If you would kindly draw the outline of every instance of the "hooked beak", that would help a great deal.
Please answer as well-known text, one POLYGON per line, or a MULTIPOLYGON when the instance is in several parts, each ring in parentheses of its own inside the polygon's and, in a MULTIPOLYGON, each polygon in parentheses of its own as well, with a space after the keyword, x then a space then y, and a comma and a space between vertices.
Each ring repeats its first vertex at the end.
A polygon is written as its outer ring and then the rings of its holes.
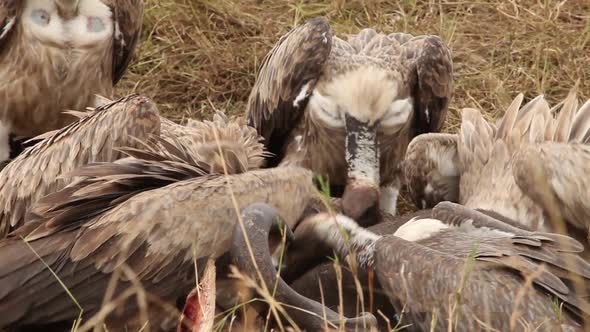
POLYGON ((358 219, 370 208, 374 206, 378 203, 379 195, 380 171, 379 166, 379 152, 376 127, 360 121, 350 116, 345 115, 346 137, 346 158, 348 169, 348 178, 346 187, 342 198, 343 212, 352 219, 358 219))
POLYGON ((56 2, 58 9, 62 12, 60 13, 72 15, 76 13, 78 9, 79 4, 79 0, 56 0, 56 2))

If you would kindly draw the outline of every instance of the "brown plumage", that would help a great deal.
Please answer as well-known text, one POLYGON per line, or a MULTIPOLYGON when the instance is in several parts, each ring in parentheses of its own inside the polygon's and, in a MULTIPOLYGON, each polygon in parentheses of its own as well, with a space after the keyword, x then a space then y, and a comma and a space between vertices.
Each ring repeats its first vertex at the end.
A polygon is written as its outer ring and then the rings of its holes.
MULTIPOLYGON (((448 135, 443 138, 451 144, 443 143, 442 137, 432 136, 418 137, 411 143, 404 163, 408 186, 416 202, 425 206, 436 204, 436 200, 424 199, 430 194, 445 191, 431 174, 448 173, 455 176, 446 178, 445 186, 454 188, 448 192, 459 192, 458 196, 440 194, 438 198, 455 201, 470 207, 492 211, 533 229, 560 231, 551 221, 554 216, 562 217, 572 226, 569 232, 586 232, 589 226, 588 219, 590 212, 586 178, 589 171, 590 149, 590 100, 580 107, 573 89, 563 102, 551 109, 541 95, 520 108, 523 96, 519 95, 513 102, 502 119, 495 125, 485 120, 479 111, 471 109, 464 110, 460 133, 456 136, 448 135)), ((579 238, 587 242, 584 234, 579 238)))
POLYGON ((92 162, 113 161, 124 155, 115 148, 140 146, 138 142, 147 140, 150 134, 158 135, 160 131, 160 124, 158 112, 154 104, 145 96, 131 95, 100 107, 93 112, 73 123, 57 131, 47 133, 42 141, 25 151, 0 172, 0 237, 4 237, 11 230, 22 225, 27 211, 37 201, 45 195, 59 190, 72 181, 66 175, 78 167, 92 162))
MULTIPOLYGON (((286 304, 283 309, 294 323, 299 327, 308 331, 316 331, 337 328, 341 327, 345 331, 356 331, 361 332, 374 330, 376 323, 374 315, 365 313, 355 318, 350 319, 342 316, 328 308, 324 307, 320 302, 314 301, 302 296, 296 292, 280 278, 277 278, 277 274, 272 263, 268 241, 269 233, 272 229, 279 234, 280 226, 284 222, 279 211, 268 204, 261 204, 257 203, 249 206, 242 210, 241 215, 243 222, 243 231, 241 225, 236 225, 232 244, 231 255, 237 267, 244 273, 252 278, 257 279, 260 284, 264 283, 269 290, 273 289, 272 294, 276 301, 286 304), (246 242, 247 238, 250 244, 252 255, 246 242)), ((287 229, 287 238, 291 237, 290 229, 287 229)))
MULTIPOLYGON (((401 325, 411 324, 411 329, 430 330, 434 323, 436 331, 448 329, 449 319, 453 322, 453 331, 478 331, 490 328, 501 331, 532 329, 555 332, 556 328, 578 329, 582 317, 590 313, 590 305, 574 293, 570 281, 571 274, 582 278, 586 284, 590 278, 590 265, 574 253, 582 251, 582 245, 573 239, 555 234, 525 231, 514 227, 476 211, 451 203, 441 203, 432 210, 431 217, 416 217, 401 226, 395 225, 393 235, 382 236, 361 228, 352 220, 342 215, 319 214, 304 221, 299 227, 306 227, 308 238, 313 241, 312 236, 333 248, 341 255, 345 256, 352 252, 361 269, 373 269, 381 285, 399 314, 404 311, 401 325), (549 295, 564 303, 561 314, 557 313, 553 302, 549 295), (526 277, 532 277, 533 287, 524 285, 526 277)), ((376 227, 387 228, 386 223, 376 227)))
POLYGON ((372 29, 365 29, 345 40, 333 36, 329 23, 324 18, 318 17, 310 20, 283 36, 263 61, 248 103, 248 121, 265 138, 267 147, 277 157, 269 164, 300 165, 328 178, 332 185, 347 186, 344 193, 346 213, 358 217, 380 198, 384 209, 394 212, 401 179, 399 164, 412 137, 419 133, 440 130, 445 118, 452 87, 452 62, 450 52, 438 36, 413 36, 401 33, 381 34, 372 29))
POLYGON ((22 137, 31 137, 60 128, 76 120, 73 116, 61 113, 68 110, 81 110, 88 106, 94 106, 95 93, 110 96, 114 85, 120 80, 134 53, 142 25, 143 0, 0 0, 0 107, 0 159, 7 159, 8 148, 6 138, 10 132, 22 137))
MULTIPOLYGON (((0 309, 4 314, 0 320, 0 326, 19 326, 74 319, 79 312, 49 271, 20 238, 24 239, 57 274, 85 309, 85 317, 91 316, 99 307, 108 282, 115 268, 124 262, 132 269, 147 292, 167 302, 173 302, 186 295, 195 284, 194 258, 203 266, 202 257, 217 257, 229 249, 233 226, 238 217, 231 196, 235 197, 238 209, 255 202, 265 202, 276 206, 292 227, 315 191, 310 170, 294 167, 249 171, 240 163, 227 169, 236 169, 239 174, 219 175, 218 155, 246 155, 248 161, 263 157, 249 143, 241 145, 245 151, 225 151, 223 144, 217 157, 211 153, 201 155, 198 150, 207 143, 187 147, 178 140, 155 137, 139 149, 129 148, 123 150, 130 156, 111 163, 100 163, 84 166, 75 172, 82 179, 59 191, 45 197, 32 208, 28 222, 0 244, 0 281, 3 286, 0 292, 0 309)), ((129 301, 122 306, 124 318, 134 317, 138 311, 136 301, 129 301)), ((219 130, 222 138, 224 127, 211 126, 212 130, 219 130)), ((126 280, 120 280, 121 287, 130 286, 126 280)), ((156 323, 160 320, 155 315, 150 323, 156 323)), ((149 308, 158 308, 150 302, 149 308)))
MULTIPOLYGON (((337 273, 336 263, 330 259, 333 255, 332 249, 324 242, 316 240, 313 227, 309 227, 311 223, 303 222, 294 233, 294 240, 289 246, 286 254, 287 262, 287 276, 282 276, 295 291, 307 298, 320 302, 329 308, 336 311, 341 308, 345 316, 352 317, 362 310, 372 313, 378 319, 380 331, 390 330, 397 324, 395 311, 388 297, 383 291, 377 280, 373 280, 373 289, 370 288, 370 279, 368 271, 360 269, 354 271, 340 261, 341 274, 337 273), (342 293, 333 291, 335 284, 342 288, 342 293), (307 263, 307 269, 301 269, 301 265, 307 263), (386 320, 379 312, 385 314, 386 320), (292 250, 296 250, 294 258, 292 250)), ((378 217, 378 222, 364 222, 375 225, 368 227, 370 231, 380 235, 387 234, 392 234, 402 225, 414 217, 427 218, 431 217, 431 210, 421 210, 415 213, 397 216, 382 212, 378 217)))

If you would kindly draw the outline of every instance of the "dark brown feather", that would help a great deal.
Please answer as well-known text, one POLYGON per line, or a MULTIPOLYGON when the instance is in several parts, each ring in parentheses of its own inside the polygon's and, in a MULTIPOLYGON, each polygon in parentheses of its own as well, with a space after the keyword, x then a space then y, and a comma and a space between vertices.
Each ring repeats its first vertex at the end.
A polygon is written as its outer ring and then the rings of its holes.
POLYGON ((414 84, 412 88, 412 94, 415 101, 416 112, 415 123, 417 134, 429 132, 438 132, 442 129, 445 119, 452 92, 453 72, 452 58, 449 50, 440 37, 427 35, 414 37, 403 44, 403 53, 402 57, 413 63, 414 84))
POLYGON ((64 228, 74 227, 111 209, 133 196, 142 192, 162 187, 175 182, 210 174, 212 166, 205 160, 199 160, 177 141, 171 142, 156 136, 152 136, 148 143, 140 143, 144 148, 122 148, 118 149, 130 157, 110 163, 93 163, 74 170, 69 176, 80 176, 85 178, 61 190, 43 197, 29 212, 26 222, 41 223, 38 227, 25 236, 27 240, 31 241, 59 231, 64 228))
POLYGON ((255 127, 264 139, 269 152, 279 156, 288 135, 303 113, 310 95, 322 71, 323 66, 327 60, 331 50, 331 44, 332 34, 330 25, 325 18, 319 17, 310 20, 292 30, 283 36, 266 56, 261 64, 256 81, 249 98, 247 113, 248 125, 255 127), (300 94, 302 89, 308 83, 307 94, 295 105, 293 104, 300 94))
POLYGON ((117 83, 121 78, 126 70, 135 52, 141 32, 143 20, 143 15, 144 5, 143 0, 105 0, 108 4, 112 11, 116 27, 113 38, 113 85, 117 83))
POLYGON ((10 41, 10 37, 12 34, 12 29, 16 23, 17 17, 22 5, 23 1, 21 0, 0 0, 0 56, 5 47, 10 41))

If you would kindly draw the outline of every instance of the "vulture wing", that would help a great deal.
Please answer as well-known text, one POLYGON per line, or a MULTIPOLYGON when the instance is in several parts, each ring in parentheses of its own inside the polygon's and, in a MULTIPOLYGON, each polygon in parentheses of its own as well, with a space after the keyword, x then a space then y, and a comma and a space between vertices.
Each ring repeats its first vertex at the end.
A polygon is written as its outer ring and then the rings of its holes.
POLYGON ((82 165, 94 162, 107 162, 121 158, 123 154, 114 148, 121 147, 137 147, 140 141, 146 141, 150 134, 158 135, 160 131, 160 123, 157 108, 148 98, 136 95, 131 95, 98 108, 87 116, 57 131, 42 135, 45 139, 25 151, 3 169, 0 174, 0 238, 4 237, 10 230, 20 226, 24 223, 25 214, 34 203, 45 195, 59 190, 71 182, 71 179, 62 177, 82 165))
POLYGON ((406 63, 410 68, 411 89, 413 98, 415 102, 417 134, 429 132, 437 132, 441 130, 445 120, 449 102, 451 97, 453 84, 453 68, 450 50, 439 37, 428 35, 414 37, 409 39, 402 34, 390 34, 388 38, 402 41, 402 63, 406 63))
POLYGON ((588 190, 590 183, 588 176, 590 172, 590 145, 548 142, 544 143, 524 146, 514 155, 513 168, 513 173, 516 183, 523 192, 536 203, 541 206, 547 216, 555 216, 555 213, 578 228, 586 230, 590 225, 588 218, 590 214, 590 194, 588 190))
POLYGON ((0 54, 9 40, 10 33, 17 22, 18 13, 22 4, 22 0, 0 0, 0 54))
POLYGON ((316 83, 329 56, 332 44, 332 34, 330 26, 326 19, 319 17, 310 20, 292 30, 281 38, 264 59, 260 67, 257 78, 248 100, 247 119, 249 125, 255 127, 260 135, 265 139, 265 143, 270 152, 279 157, 287 136, 301 117, 316 83))
POLYGON ((456 226, 458 231, 465 232, 467 241, 452 242, 449 238, 445 240, 443 233, 440 238, 433 238, 432 243, 421 243, 434 249, 461 257, 468 257, 472 255, 478 260, 491 263, 493 268, 506 268, 516 271, 524 277, 535 275, 534 283, 576 308, 590 314, 590 305, 572 294, 564 281, 577 278, 590 279, 590 264, 575 253, 583 251, 583 246, 572 238, 558 234, 527 231, 514 227, 480 212, 449 202, 444 202, 438 204, 433 210, 433 217, 447 224, 456 226), (542 269, 540 264, 544 264, 546 268, 542 269))
POLYGON ((134 54, 138 41, 140 37, 143 20, 143 11, 144 7, 143 0, 103 0, 110 8, 113 14, 115 29, 113 37, 113 84, 116 84, 121 78, 128 66, 134 54))
MULTIPOLYGON (((103 214, 84 213, 75 198, 55 208, 64 212, 71 211, 70 217, 56 218, 50 213, 18 229, 11 237, 0 243, 0 280, 3 286, 0 292, 0 309, 12 315, 0 317, 0 325, 43 322, 76 318, 79 312, 46 267, 45 262, 58 275, 89 315, 97 310, 113 271, 124 263, 131 269, 146 291, 166 301, 173 301, 194 286, 194 259, 221 255, 229 246, 231 234, 227 229, 232 228, 237 218, 233 197, 239 207, 258 202, 266 202, 278 207, 292 223, 302 212, 314 189, 310 171, 298 168, 259 170, 236 175, 200 175, 198 170, 194 178, 175 182, 173 176, 187 173, 186 168, 174 163, 163 163, 159 166, 146 169, 143 173, 145 182, 163 181, 174 182, 161 188, 136 193, 130 198, 106 184, 110 179, 116 184, 126 184, 117 180, 110 168, 105 168, 101 190, 94 191, 89 188, 89 198, 102 207, 103 214), (116 199, 101 205, 100 199, 109 195, 128 199, 116 199), (28 234, 24 231, 36 222, 38 227, 28 234), (27 241, 36 253, 29 249, 23 239, 27 241), (19 235, 28 237, 20 240, 19 235), (44 261, 38 260, 37 253, 44 261)), ((146 186, 133 178, 133 174, 122 174, 139 190, 146 186)), ((136 303, 129 303, 124 310, 133 310, 136 303)), ((95 169, 97 179, 101 177, 99 169, 95 169)), ((149 160, 156 161, 159 155, 155 154, 149 160)), ((123 289, 130 284, 122 282, 123 289)))

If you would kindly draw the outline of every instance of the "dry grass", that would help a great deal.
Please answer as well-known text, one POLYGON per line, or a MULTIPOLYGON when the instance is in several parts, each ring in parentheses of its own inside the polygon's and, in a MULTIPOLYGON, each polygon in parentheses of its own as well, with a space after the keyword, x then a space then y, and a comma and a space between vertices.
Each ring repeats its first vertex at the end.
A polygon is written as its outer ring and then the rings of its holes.
POLYGON ((580 97, 590 98, 590 2, 585 0, 469 1, 361 0, 286 1, 262 0, 146 0, 144 32, 139 54, 117 90, 121 94, 134 91, 146 94, 155 100, 164 114, 176 120, 186 117, 200 118, 210 113, 211 105, 227 109, 231 113, 242 112, 260 60, 282 34, 303 20, 318 15, 328 16, 337 33, 353 33, 364 27, 370 26, 384 32, 402 31, 414 34, 434 34, 442 36, 452 49, 455 69, 455 89, 447 130, 453 130, 458 124, 457 111, 464 107, 480 107, 496 119, 518 92, 524 92, 527 98, 544 92, 550 102, 563 99, 576 81, 580 79, 580 97))

